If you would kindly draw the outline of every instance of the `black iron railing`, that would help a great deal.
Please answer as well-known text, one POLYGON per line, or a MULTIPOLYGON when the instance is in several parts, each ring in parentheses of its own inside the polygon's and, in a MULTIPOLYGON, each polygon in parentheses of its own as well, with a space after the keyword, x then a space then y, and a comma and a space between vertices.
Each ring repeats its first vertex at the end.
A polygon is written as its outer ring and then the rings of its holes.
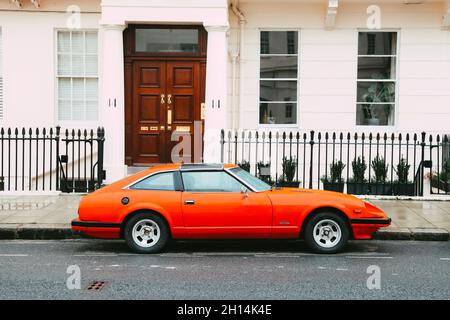
POLYGON ((103 168, 104 140, 104 128, 98 128, 95 135, 93 130, 66 130, 61 136, 61 127, 46 129, 23 129, 0 128, 0 191, 52 191, 59 190, 65 192, 88 192, 100 187, 105 176, 103 168))
POLYGON ((286 182, 286 168, 291 167, 290 177, 301 187, 333 190, 356 194, 413 195, 424 195, 424 175, 430 180, 432 194, 449 194, 450 164, 449 135, 428 135, 424 132, 419 134, 413 133, 386 134, 330 132, 268 131, 240 131, 222 130, 220 139, 221 147, 221 161, 239 164, 254 174, 272 182, 286 182), (356 175, 357 166, 366 168, 362 174, 356 175), (266 168, 268 172, 264 177, 261 168, 266 168))

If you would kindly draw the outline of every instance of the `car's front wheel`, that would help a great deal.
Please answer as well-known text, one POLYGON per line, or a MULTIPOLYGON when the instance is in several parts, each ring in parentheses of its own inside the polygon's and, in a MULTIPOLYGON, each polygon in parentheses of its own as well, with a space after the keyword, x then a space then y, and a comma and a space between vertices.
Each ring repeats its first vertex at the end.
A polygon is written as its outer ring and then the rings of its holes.
POLYGON ((340 216, 333 212, 321 212, 314 215, 306 224, 304 232, 304 238, 306 243, 311 250, 318 253, 336 253, 342 250, 348 242, 350 232, 347 222, 340 216))
POLYGON ((134 216, 126 223, 124 231, 124 238, 129 248, 133 251, 139 253, 156 253, 161 251, 167 243, 169 239, 169 229, 164 219, 155 214, 147 213, 141 213, 134 216))

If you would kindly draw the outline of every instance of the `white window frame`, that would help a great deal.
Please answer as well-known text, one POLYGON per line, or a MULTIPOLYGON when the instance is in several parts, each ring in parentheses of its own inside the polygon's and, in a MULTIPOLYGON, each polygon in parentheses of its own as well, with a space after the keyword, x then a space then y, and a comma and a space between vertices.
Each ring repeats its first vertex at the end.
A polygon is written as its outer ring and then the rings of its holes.
POLYGON ((54 86, 55 93, 54 96, 54 122, 58 125, 60 124, 64 127, 74 127, 79 126, 81 120, 87 128, 97 126, 100 118, 100 55, 100 34, 98 29, 94 28, 90 28, 74 29, 74 30, 62 28, 55 28, 54 31, 54 86), (95 76, 90 75, 74 76, 73 75, 67 76, 58 76, 58 32, 70 32, 70 36, 72 37, 72 32, 81 32, 85 35, 86 32, 95 32, 97 35, 97 75, 95 76), (86 119, 74 120, 73 118, 69 120, 59 120, 59 94, 58 79, 60 78, 67 78, 71 79, 75 78, 84 79, 97 79, 97 83, 98 87, 97 92, 97 119, 94 120, 90 119, 86 119))
POLYGON ((399 117, 399 113, 398 109, 399 103, 399 94, 400 54, 400 45, 401 29, 357 29, 356 36, 356 86, 355 107, 356 105, 355 114, 355 125, 357 129, 369 131, 378 131, 382 129, 388 133, 396 131, 398 127, 399 117), (357 90, 358 82, 394 82, 395 90, 394 113, 393 117, 394 121, 394 125, 357 125, 356 120, 357 106, 363 103, 358 103, 357 90), (374 32, 395 33, 397 34, 396 41, 396 55, 359 55, 359 34, 364 32, 367 33, 374 32), (386 79, 378 80, 368 79, 366 80, 362 79, 358 79, 358 57, 393 57, 396 59, 395 66, 396 70, 394 79, 386 79))
MULTIPOLYGON (((257 79, 258 83, 257 102, 257 118, 258 116, 257 124, 258 128, 266 128, 270 129, 285 128, 300 128, 300 107, 299 109, 300 101, 300 49, 301 29, 297 28, 258 28, 258 71, 257 79), (296 102, 288 101, 291 103, 295 103, 296 107, 296 124, 264 124, 260 122, 260 105, 263 101, 260 101, 260 80, 273 80, 278 81, 282 80, 293 81, 295 80, 297 83, 297 98, 296 102), (261 31, 292 31, 297 32, 297 54, 261 54, 261 31), (297 56, 297 78, 279 78, 275 79, 267 78, 261 78, 261 56, 297 56)), ((286 101, 270 101, 270 103, 286 103, 286 101)))

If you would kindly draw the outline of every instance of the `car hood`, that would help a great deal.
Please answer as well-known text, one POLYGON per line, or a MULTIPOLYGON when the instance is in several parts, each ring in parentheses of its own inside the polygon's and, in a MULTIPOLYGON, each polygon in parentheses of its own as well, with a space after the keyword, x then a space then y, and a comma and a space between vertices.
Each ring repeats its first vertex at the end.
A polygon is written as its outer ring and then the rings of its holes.
POLYGON ((286 204, 290 203, 294 204, 302 204, 310 206, 324 206, 329 205, 336 206, 347 206, 349 205, 359 207, 364 207, 364 201, 354 196, 337 192, 327 191, 312 189, 290 188, 277 188, 267 191, 267 193, 273 204, 286 204))

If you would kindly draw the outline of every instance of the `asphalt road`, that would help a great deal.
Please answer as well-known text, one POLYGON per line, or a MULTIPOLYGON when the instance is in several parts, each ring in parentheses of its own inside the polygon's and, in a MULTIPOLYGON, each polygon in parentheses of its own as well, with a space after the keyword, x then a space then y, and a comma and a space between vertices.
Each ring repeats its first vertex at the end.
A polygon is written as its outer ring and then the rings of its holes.
POLYGON ((351 242, 346 251, 337 255, 318 255, 309 253, 302 242, 234 241, 198 242, 179 242, 172 244, 166 253, 155 255, 139 255, 130 253, 123 242, 84 239, 56 241, 36 241, 8 240, 0 241, 0 299, 450 299, 450 242, 380 241, 351 242), (67 279, 71 276, 69 284, 77 284, 73 281, 78 266, 80 273, 80 289, 67 289, 67 279), (99 290, 87 290, 94 281, 103 281, 105 285, 99 290), (371 275, 370 284, 376 287, 370 290, 367 286, 367 280, 371 275))

